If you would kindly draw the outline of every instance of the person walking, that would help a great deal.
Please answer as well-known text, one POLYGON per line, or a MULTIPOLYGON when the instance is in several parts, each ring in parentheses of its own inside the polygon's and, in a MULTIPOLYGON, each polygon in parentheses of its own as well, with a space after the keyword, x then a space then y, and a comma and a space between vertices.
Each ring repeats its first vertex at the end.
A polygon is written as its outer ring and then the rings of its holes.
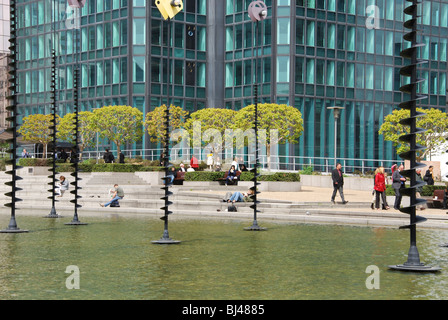
POLYGON ((380 196, 383 204, 383 209, 387 210, 390 208, 387 204, 385 192, 386 192, 386 178, 384 172, 384 167, 379 167, 377 172, 375 176, 375 181, 374 188, 376 197, 375 200, 375 207, 378 211, 379 210, 380 198, 380 196))
POLYGON ((424 180, 427 184, 428 185, 434 185, 434 180, 433 167, 431 164, 425 174, 424 179, 424 180))
POLYGON ((394 208, 395 210, 399 210, 401 205, 402 196, 400 192, 400 189, 404 188, 406 178, 401 175, 400 173, 404 168, 405 167, 401 164, 396 170, 396 165, 395 164, 392 168, 393 172, 392 177, 392 186, 395 192, 395 197, 394 208))
POLYGON ((105 149, 105 154, 104 152, 103 158, 105 163, 112 163, 114 160, 115 159, 113 155, 109 150, 110 149, 105 149))
POLYGON ((341 171, 342 166, 339 162, 336 166, 336 168, 332 170, 333 191, 333 193, 331 199, 332 204, 335 204, 335 197, 337 192, 339 191, 340 196, 342 200, 342 204, 347 204, 345 203, 349 202, 344 199, 343 188, 344 181, 343 178, 343 174, 342 169, 341 171))
MULTIPOLYGON (((421 195, 423 191, 423 186, 425 183, 421 175, 421 169, 416 169, 416 177, 415 179, 417 184, 420 184, 420 186, 416 188, 416 198, 421 198, 421 195)), ((418 205, 415 207, 421 210, 427 209, 425 204, 422 205, 418 205)))
POLYGON ((198 170, 199 168, 199 163, 198 159, 194 156, 193 155, 190 161, 190 164, 191 168, 195 169, 193 170, 198 170))

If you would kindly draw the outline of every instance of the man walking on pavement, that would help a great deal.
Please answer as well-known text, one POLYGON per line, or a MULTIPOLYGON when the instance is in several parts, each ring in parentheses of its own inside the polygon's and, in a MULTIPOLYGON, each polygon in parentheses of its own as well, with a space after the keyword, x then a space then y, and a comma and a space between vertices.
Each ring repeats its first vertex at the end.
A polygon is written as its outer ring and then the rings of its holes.
POLYGON ((331 199, 332 204, 335 204, 335 197, 338 190, 342 200, 342 204, 345 204, 349 201, 345 201, 343 191, 343 182, 344 184, 343 177, 343 173, 341 169, 342 167, 341 163, 337 163, 336 168, 332 170, 332 171, 333 189, 334 187, 333 193, 331 199))

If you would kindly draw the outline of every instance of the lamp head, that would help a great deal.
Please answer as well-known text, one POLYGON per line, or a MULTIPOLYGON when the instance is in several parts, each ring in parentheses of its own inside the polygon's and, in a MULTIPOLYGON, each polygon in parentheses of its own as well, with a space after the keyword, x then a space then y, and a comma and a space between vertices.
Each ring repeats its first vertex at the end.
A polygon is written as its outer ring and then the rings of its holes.
POLYGON ((183 4, 182 0, 156 0, 155 3, 159 11, 165 20, 169 18, 171 19, 172 18, 183 9, 183 4))
POLYGON ((268 13, 266 4, 262 1, 254 1, 252 2, 251 2, 248 8, 248 12, 250 19, 254 22, 260 21, 266 19, 268 13))
POLYGON ((84 6, 86 2, 86 0, 68 0, 68 3, 70 7, 75 8, 80 8, 84 7, 84 6))

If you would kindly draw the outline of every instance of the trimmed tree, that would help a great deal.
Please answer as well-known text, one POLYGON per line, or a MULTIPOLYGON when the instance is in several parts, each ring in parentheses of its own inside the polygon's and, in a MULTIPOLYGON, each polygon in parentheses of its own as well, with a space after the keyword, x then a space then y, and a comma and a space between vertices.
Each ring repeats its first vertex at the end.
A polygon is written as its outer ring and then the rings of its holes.
POLYGON ((222 149, 225 141, 225 137, 227 133, 226 130, 233 129, 235 125, 235 119, 237 112, 231 109, 217 108, 205 108, 192 113, 191 113, 190 117, 185 124, 185 128, 188 132, 191 140, 193 148, 200 148, 203 144, 208 146, 211 150, 213 154, 214 160, 216 162, 218 154, 222 149))
MULTIPOLYGON (((448 115, 440 110, 435 108, 427 109, 417 108, 417 112, 420 112, 427 114, 418 118, 416 123, 417 127, 425 129, 426 131, 416 136, 418 144, 423 146, 427 149, 417 152, 417 162, 425 158, 442 143, 445 141, 446 132, 448 132, 448 115)), ((410 127, 401 125, 400 121, 410 116, 410 111, 405 109, 397 109, 385 117, 384 122, 381 126, 379 132, 383 136, 385 141, 391 141, 396 148, 398 155, 409 150, 409 145, 400 141, 399 142, 399 137, 409 133, 410 127)))
MULTIPOLYGON (((276 104, 266 103, 258 105, 258 124, 259 135, 263 132, 266 132, 266 140, 265 140, 267 152, 268 166, 269 170, 271 168, 270 159, 271 152, 270 151, 272 145, 290 143, 298 143, 298 140, 304 130, 303 125, 303 120, 301 112, 294 107, 283 104, 276 104)), ((255 105, 250 105, 239 110, 235 118, 235 127, 245 130, 253 128, 255 105)), ((264 137, 259 136, 261 142, 264 137)))
MULTIPOLYGON (((23 118, 23 124, 18 128, 17 132, 22 135, 22 139, 29 142, 40 143, 44 146, 44 157, 47 158, 47 147, 50 142, 52 142, 52 130, 50 129, 52 116, 51 114, 44 115, 42 114, 33 114, 23 118)), ((58 124, 60 121, 60 117, 56 114, 56 120, 58 124)))
MULTIPOLYGON (((163 105, 156 108, 152 111, 147 113, 145 119, 145 124, 148 133, 150 137, 150 141, 154 143, 160 143, 164 146, 165 130, 166 132, 165 119, 166 105, 163 105)), ((170 108, 170 129, 171 131, 182 127, 189 112, 184 110, 180 107, 171 105, 170 108)))
POLYGON ((143 113, 137 108, 129 106, 106 106, 94 110, 92 118, 92 127, 95 132, 98 132, 101 138, 106 138, 117 146, 117 153, 121 153, 121 145, 122 145, 128 142, 133 143, 142 139, 143 131, 143 113))
MULTIPOLYGON (((93 113, 88 111, 84 111, 79 113, 78 120, 79 118, 79 147, 80 155, 82 158, 82 153, 85 148, 94 146, 96 141, 96 132, 94 129, 93 123, 92 121, 93 113)), ((69 113, 64 116, 59 123, 57 135, 58 139, 69 142, 70 143, 74 143, 73 137, 74 133, 75 126, 74 121, 75 113, 69 113)))

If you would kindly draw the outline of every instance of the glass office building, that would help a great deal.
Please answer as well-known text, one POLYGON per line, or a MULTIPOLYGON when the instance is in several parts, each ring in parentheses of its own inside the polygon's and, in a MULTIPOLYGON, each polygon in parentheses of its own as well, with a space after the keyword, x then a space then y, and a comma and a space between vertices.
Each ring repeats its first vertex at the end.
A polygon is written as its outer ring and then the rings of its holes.
MULTIPOLYGON (((255 79, 260 83, 260 102, 286 103, 300 110, 304 119, 304 131, 298 144, 279 146, 282 162, 291 162, 292 157, 300 157, 315 165, 332 164, 325 160, 334 158, 334 117, 330 106, 344 106, 337 127, 337 156, 346 166, 357 165, 355 159, 399 159, 392 145, 377 134, 385 116, 393 111, 405 98, 399 89, 405 79, 400 79, 399 70, 406 62, 398 54, 410 44, 403 40, 406 0, 266 0, 268 18, 257 25, 249 20, 247 9, 252 0, 184 0, 184 10, 173 19, 171 26, 172 37, 168 37, 168 29, 152 0, 89 0, 81 12, 78 48, 81 70, 81 110, 89 110, 106 105, 131 104, 145 113, 166 102, 167 93, 172 97, 172 102, 191 112, 205 107, 225 107, 237 110, 253 102, 253 84, 255 79), (166 74, 168 43, 173 71, 168 80, 166 74), (258 79, 254 78, 256 50, 258 51, 258 79)), ((49 112, 50 50, 54 45, 58 59, 58 101, 61 116, 71 111, 73 102, 73 69, 75 65, 77 34, 67 21, 72 16, 66 0, 19 0, 19 109, 23 115, 49 112)), ((446 109, 447 42, 448 26, 448 0, 431 0, 421 4, 421 33, 418 40, 426 45, 420 50, 420 57, 429 61, 418 70, 424 80, 419 89, 429 97, 420 106, 446 109)), ((150 148, 149 138, 133 148, 150 148)))
MULTIPOLYGON (((18 108, 21 115, 50 112, 51 51, 53 47, 57 57, 57 101, 59 113, 62 116, 73 111, 73 75, 78 60, 81 72, 80 111, 88 111, 107 105, 129 105, 139 108, 144 114, 166 102, 167 92, 169 87, 172 103, 183 107, 190 112, 206 106, 205 72, 206 68, 206 23, 205 0, 187 1, 184 10, 176 16, 171 25, 173 38, 170 43, 172 70, 170 81, 171 86, 167 87, 167 71, 168 29, 153 1, 141 0, 88 0, 80 12, 79 29, 76 28, 76 16, 65 0, 35 0, 29 1, 17 0, 18 18, 19 85, 18 94, 18 108)), ((138 149, 149 148, 149 139, 145 139, 132 147, 138 149)))
MULTIPOLYGON (((406 5, 404 0, 268 0, 269 16, 262 24, 258 43, 261 73, 258 80, 261 85, 262 101, 289 104, 299 109, 304 119, 304 131, 299 144, 286 147, 281 153, 310 159, 315 158, 313 164, 333 163, 318 158, 334 158, 334 124, 333 111, 327 108, 331 106, 345 107, 338 122, 337 147, 337 158, 358 159, 398 159, 391 142, 385 142, 378 132, 385 116, 393 111, 404 98, 399 89, 405 79, 400 79, 399 70, 407 62, 398 54, 410 44, 403 40, 405 16, 403 10, 406 5)), ((245 11, 250 1, 233 1, 229 0, 226 9, 226 106, 238 109, 251 102, 251 88, 253 70, 254 28, 245 11)), ((419 41, 425 44, 420 53, 420 58, 430 60, 420 68, 420 77, 426 79, 419 89, 430 96, 419 106, 446 109, 447 38, 448 26, 448 1, 423 1, 419 41)), ((356 165, 356 161, 346 160, 345 165, 356 165)))

